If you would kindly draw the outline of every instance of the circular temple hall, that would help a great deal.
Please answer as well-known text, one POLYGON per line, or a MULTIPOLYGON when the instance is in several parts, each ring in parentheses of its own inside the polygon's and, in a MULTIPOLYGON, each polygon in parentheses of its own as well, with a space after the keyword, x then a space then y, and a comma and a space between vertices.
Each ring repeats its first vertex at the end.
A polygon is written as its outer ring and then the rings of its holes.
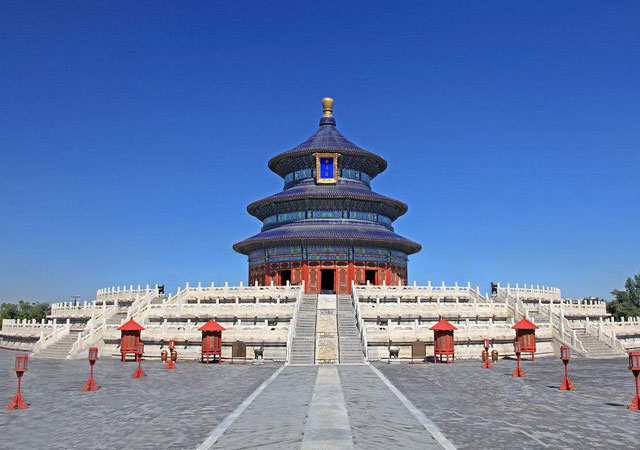
POLYGON ((406 203, 375 193, 371 188, 371 181, 387 168, 387 163, 383 158, 356 145, 344 137, 338 130, 332 113, 334 100, 325 97, 322 101, 324 113, 318 130, 308 139, 299 145, 272 158, 268 164, 269 168, 284 179, 284 189, 280 192, 252 203, 247 208, 248 212, 263 223, 260 233, 233 245, 234 250, 248 256, 249 268, 249 283, 263 285, 305 284, 306 293, 334 292, 338 294, 351 293, 351 283, 381 285, 406 284, 408 256, 421 250, 421 245, 395 233, 392 223, 408 210, 406 203))

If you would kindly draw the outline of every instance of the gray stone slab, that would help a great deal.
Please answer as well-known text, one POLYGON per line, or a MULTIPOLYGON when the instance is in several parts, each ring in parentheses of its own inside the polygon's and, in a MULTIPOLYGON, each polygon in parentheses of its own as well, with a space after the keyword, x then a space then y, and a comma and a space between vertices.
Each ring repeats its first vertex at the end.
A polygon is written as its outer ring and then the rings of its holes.
POLYGON ((361 365, 355 366, 339 366, 339 372, 355 445, 359 449, 401 448, 406 449, 438 449, 442 448, 434 438, 368 366, 361 365))
POLYGON ((178 370, 165 370, 159 361, 145 361, 142 366, 148 377, 141 379, 130 378, 136 367, 134 362, 123 363, 112 359, 100 359, 95 366, 95 378, 101 389, 96 392, 82 392, 81 388, 89 376, 89 363, 85 361, 30 359, 29 368, 23 379, 23 396, 30 405, 28 410, 10 411, 5 408, 15 393, 17 381, 13 369, 16 352, 0 350, 0 424, 1 448, 24 449, 175 449, 196 448, 219 422, 229 414, 281 365, 271 364, 256 367, 251 365, 204 365, 194 362, 178 362, 178 370))
POLYGON ((318 366, 288 366, 281 373, 247 408, 244 412, 218 440, 212 448, 229 450, 238 449, 300 449, 304 434, 306 420, 318 371, 318 366))
POLYGON ((640 448, 638 433, 640 425, 640 414, 626 409, 634 394, 634 381, 625 359, 593 360, 586 359, 572 360, 569 365, 569 376, 579 390, 571 392, 557 390, 564 375, 563 363, 557 358, 539 358, 534 362, 524 361, 522 365, 526 378, 514 378, 510 376, 515 367, 515 360, 502 360, 491 370, 482 370, 480 362, 458 362, 454 364, 402 365, 376 364, 377 368, 417 407, 440 428, 458 449, 534 449, 551 448, 574 449, 623 449, 640 448))
POLYGON ((337 367, 333 367, 320 367, 318 372, 304 434, 302 445, 302 450, 319 449, 354 449, 350 425, 337 367))

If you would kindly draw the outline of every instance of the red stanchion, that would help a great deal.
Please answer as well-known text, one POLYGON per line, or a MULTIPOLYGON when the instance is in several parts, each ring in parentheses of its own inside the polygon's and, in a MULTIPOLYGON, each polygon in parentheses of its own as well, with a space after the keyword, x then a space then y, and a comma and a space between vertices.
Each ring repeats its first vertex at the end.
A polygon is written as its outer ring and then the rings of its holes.
POLYGON ((483 355, 483 368, 486 369, 493 368, 493 366, 490 361, 489 352, 490 340, 488 339, 484 339, 484 350, 485 348, 483 355), (486 353, 486 357, 485 359, 485 355, 486 353))
POLYGON ((169 342, 169 345, 170 355, 168 364, 163 368, 166 369, 177 369, 177 366, 175 365, 175 361, 177 358, 177 354, 174 349, 175 349, 175 342, 172 338, 169 342))
POLYGON ((24 374, 27 370, 28 362, 28 355, 24 354, 16 355, 15 365, 14 369, 18 378, 17 392, 12 401, 8 406, 7 404, 7 409, 28 409, 28 404, 24 400, 21 394, 21 379, 24 374))
POLYGON ((517 366, 513 374, 511 375, 514 377, 525 377, 525 375, 520 366, 521 358, 521 346, 520 342, 516 340, 514 343, 514 352, 516 353, 517 359, 517 366))
POLYGON ((146 374, 142 371, 141 366, 141 362, 144 351, 144 343, 143 343, 139 341, 137 347, 136 352, 136 356, 138 363, 138 367, 136 371, 132 374, 132 378, 139 378, 146 377, 146 374))
POLYGON ((557 389, 562 390, 576 390, 576 388, 571 381, 568 376, 568 363, 570 359, 570 350, 569 346, 561 346, 561 358, 564 364, 565 372, 565 376, 561 386, 557 389))
POLYGON ((87 382, 82 388, 83 391, 95 391, 99 390, 99 386, 97 386, 93 377, 94 365, 98 358, 98 351, 97 347, 90 347, 88 357, 90 364, 90 376, 87 382))
POLYGON ((630 352, 629 355, 629 368, 632 372, 635 378, 636 395, 634 397, 631 404, 627 408, 631 410, 636 410, 640 409, 640 397, 639 384, 638 377, 640 373, 640 352, 630 352))

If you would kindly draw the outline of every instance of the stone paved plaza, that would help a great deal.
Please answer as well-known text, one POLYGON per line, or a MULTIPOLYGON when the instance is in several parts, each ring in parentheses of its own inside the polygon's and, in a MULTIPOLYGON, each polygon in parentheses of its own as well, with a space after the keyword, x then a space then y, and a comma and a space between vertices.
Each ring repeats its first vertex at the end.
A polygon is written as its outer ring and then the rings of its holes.
MULTIPOLYGON (((511 378, 516 361, 501 359, 493 370, 481 370, 479 362, 460 361, 452 365, 384 364, 341 366, 312 366, 250 365, 203 365, 192 362, 178 362, 178 371, 163 370, 160 361, 145 361, 142 366, 148 376, 143 379, 130 379, 136 365, 108 359, 97 361, 95 377, 102 390, 95 392, 80 391, 90 369, 87 361, 62 361, 31 358, 23 382, 23 395, 31 408, 21 411, 1 410, 0 419, 1 448, 32 449, 148 449, 155 448, 192 449, 200 448, 243 449, 355 448, 364 449, 393 448, 442 449, 432 431, 439 428, 452 447, 463 449, 600 448, 638 448, 639 413, 625 409, 633 394, 633 379, 624 359, 594 360, 578 359, 570 361, 570 377, 579 390, 565 393, 556 389, 563 377, 562 362, 552 357, 523 362, 526 379, 511 378), (435 428, 426 427, 371 368, 375 367, 435 428), (267 380, 267 384, 232 422, 225 420, 267 380)), ((0 351, 0 397, 6 405, 15 393, 14 352, 0 351)))

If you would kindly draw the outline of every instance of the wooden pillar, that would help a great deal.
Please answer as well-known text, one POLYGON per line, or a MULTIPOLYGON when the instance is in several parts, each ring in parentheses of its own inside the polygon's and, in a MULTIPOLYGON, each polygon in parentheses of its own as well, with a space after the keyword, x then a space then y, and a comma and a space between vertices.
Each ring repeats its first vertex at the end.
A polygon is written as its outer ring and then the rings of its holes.
POLYGON ((348 284, 347 293, 351 295, 351 289, 352 285, 355 280, 355 272, 354 265, 352 261, 351 260, 348 264, 348 284))
POLYGON ((309 294, 309 272, 308 265, 307 261, 303 261, 302 264, 302 280, 304 280, 305 286, 305 294, 309 294))

